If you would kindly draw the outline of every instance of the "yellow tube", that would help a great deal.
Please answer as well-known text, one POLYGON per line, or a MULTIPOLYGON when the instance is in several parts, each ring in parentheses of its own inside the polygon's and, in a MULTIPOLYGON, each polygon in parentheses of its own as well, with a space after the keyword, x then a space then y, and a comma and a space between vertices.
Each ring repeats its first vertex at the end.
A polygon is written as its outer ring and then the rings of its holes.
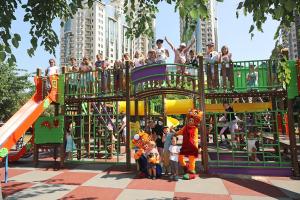
MULTIPOLYGON (((166 115, 186 114, 189 110, 190 109, 194 107, 192 99, 172 100, 165 99, 165 105, 166 115)), ((233 104, 234 111, 237 112, 243 112, 266 111, 268 108, 272 110, 272 106, 271 102, 266 102, 262 103, 237 103, 233 104)), ((224 109, 222 104, 206 104, 206 112, 224 112, 224 109)), ((144 102, 139 100, 138 105, 138 115, 144 115, 144 102)), ((125 112, 126 110, 126 103, 126 101, 119 102, 119 111, 125 112)), ((133 115, 135 114, 134 109, 134 101, 130 101, 130 114, 133 115)))

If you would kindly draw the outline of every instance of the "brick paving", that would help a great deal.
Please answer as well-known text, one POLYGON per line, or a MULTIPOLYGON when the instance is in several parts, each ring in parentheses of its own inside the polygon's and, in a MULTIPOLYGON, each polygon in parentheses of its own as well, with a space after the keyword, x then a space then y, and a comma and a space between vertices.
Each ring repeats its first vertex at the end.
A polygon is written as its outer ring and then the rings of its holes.
MULTIPOLYGON (((166 199, 183 200, 205 200, 220 199, 225 200, 229 199, 238 200, 256 200, 260 199, 264 200, 275 199, 300 199, 300 181, 291 179, 287 177, 250 176, 244 175, 202 175, 193 180, 187 181, 181 179, 177 182, 171 181, 165 177, 156 180, 140 179, 133 170, 127 171, 124 166, 114 166, 106 164, 68 164, 66 168, 61 170, 56 170, 51 163, 47 163, 40 168, 34 168, 29 165, 15 164, 9 168, 9 180, 7 184, 2 183, 2 191, 4 199, 36 199, 40 200, 47 199, 77 200, 82 199, 90 200, 103 199, 108 200, 112 199, 125 200, 162 200, 166 199)), ((2 168, 0 173, 3 181, 4 169, 2 168)))

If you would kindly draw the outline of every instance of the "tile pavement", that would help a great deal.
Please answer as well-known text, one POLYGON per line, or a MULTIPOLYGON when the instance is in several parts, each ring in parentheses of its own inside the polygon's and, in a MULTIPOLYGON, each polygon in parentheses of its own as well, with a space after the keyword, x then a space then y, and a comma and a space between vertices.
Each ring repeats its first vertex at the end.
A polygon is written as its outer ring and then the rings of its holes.
MULTIPOLYGON (((287 177, 246 176, 216 176, 212 175, 208 176, 201 176, 189 181, 180 180, 177 182, 171 181, 166 178, 154 180, 144 179, 138 179, 134 171, 128 171, 123 167, 114 167, 107 165, 99 165, 87 164, 83 165, 73 166, 63 170, 54 170, 50 168, 28 168, 24 169, 20 166, 15 166, 9 169, 9 180, 8 184, 2 183, 2 190, 4 199, 36 199, 40 200, 47 199, 77 200, 82 199, 93 200, 100 199, 111 200, 109 199, 128 200, 163 200, 167 199, 182 200, 206 200, 219 199, 225 200, 229 199, 238 200, 249 200, 296 199, 300 199, 300 181, 296 180, 292 180, 287 177)), ((3 181, 3 167, 0 172, 3 181)))

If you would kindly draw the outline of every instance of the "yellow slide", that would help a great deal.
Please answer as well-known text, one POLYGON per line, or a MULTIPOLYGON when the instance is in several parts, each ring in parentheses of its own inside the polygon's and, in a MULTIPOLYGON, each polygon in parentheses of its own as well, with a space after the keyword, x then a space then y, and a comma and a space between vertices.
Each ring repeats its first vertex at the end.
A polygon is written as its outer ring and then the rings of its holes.
MULTIPOLYGON (((166 99, 165 101, 165 105, 166 115, 170 115, 185 114, 189 111, 188 110, 194 107, 192 99, 172 100, 166 99)), ((244 112, 265 111, 269 108, 270 109, 272 109, 272 103, 270 102, 266 102, 262 103, 237 103, 233 104, 234 111, 237 112, 244 112)), ((206 112, 224 112, 224 109, 222 104, 206 104, 206 112)), ((139 100, 138 105, 138 115, 142 116, 143 114, 144 116, 144 102, 139 100)), ((126 103, 127 102, 123 101, 119 103, 119 111, 122 112, 120 111, 126 112, 126 103)), ((135 114, 134 109, 134 101, 130 101, 130 114, 133 115, 135 114)))

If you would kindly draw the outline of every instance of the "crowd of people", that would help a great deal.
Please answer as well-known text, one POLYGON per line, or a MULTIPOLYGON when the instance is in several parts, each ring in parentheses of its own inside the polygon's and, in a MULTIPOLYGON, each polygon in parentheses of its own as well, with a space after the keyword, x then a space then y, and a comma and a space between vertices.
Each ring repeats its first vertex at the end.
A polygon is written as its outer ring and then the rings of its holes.
MULTIPOLYGON (((75 57, 70 57, 70 63, 67 67, 67 72, 81 72, 85 76, 74 73, 69 76, 68 80, 71 89, 83 89, 82 93, 86 92, 93 93, 95 86, 92 85, 95 80, 100 80, 99 84, 102 92, 106 92, 108 88, 109 74, 107 69, 114 69, 114 81, 113 85, 115 90, 122 90, 123 82, 122 77, 124 73, 125 64, 128 60, 130 63, 131 69, 145 65, 160 64, 166 63, 170 56, 168 49, 164 45, 164 40, 166 42, 174 53, 174 63, 178 64, 176 67, 176 73, 181 75, 176 77, 176 85, 180 82, 191 82, 194 80, 188 77, 185 81, 183 74, 189 77, 189 75, 195 75, 186 68, 186 64, 194 67, 199 65, 196 51, 192 48, 195 43, 195 37, 188 46, 184 43, 181 43, 177 49, 172 42, 166 37, 163 39, 157 39, 155 48, 149 50, 146 56, 141 52, 136 51, 132 59, 128 53, 123 54, 122 58, 112 63, 100 53, 96 57, 95 62, 92 62, 89 58, 85 56, 79 66, 75 57), (95 73, 96 70, 100 73, 95 73)), ((230 76, 233 76, 233 66, 229 64, 232 60, 232 55, 227 46, 223 46, 220 52, 215 51, 215 45, 212 41, 207 44, 207 50, 203 56, 206 64, 206 74, 209 72, 211 77, 207 78, 207 85, 213 86, 217 83, 216 79, 214 65, 218 64, 218 76, 224 78, 219 78, 221 83, 225 77, 226 85, 230 80, 230 76)), ((258 73, 254 65, 249 66, 249 72, 246 78, 247 83, 246 84, 248 88, 253 88, 257 86, 258 77, 258 73)), ((46 70, 46 76, 48 76, 59 73, 59 69, 55 64, 55 59, 49 59, 49 66, 46 70)), ((166 76, 166 82, 170 87, 170 82, 168 76, 166 76)))
POLYGON ((163 126, 163 122, 160 120, 155 121, 151 120, 148 125, 145 129, 149 134, 150 132, 151 141, 149 141, 148 148, 145 152, 145 156, 147 160, 148 176, 149 179, 157 179, 157 174, 156 174, 158 166, 163 166, 164 174, 165 176, 169 176, 171 180, 178 180, 178 173, 179 168, 178 157, 181 147, 177 143, 178 139, 173 128, 174 127, 163 126))

